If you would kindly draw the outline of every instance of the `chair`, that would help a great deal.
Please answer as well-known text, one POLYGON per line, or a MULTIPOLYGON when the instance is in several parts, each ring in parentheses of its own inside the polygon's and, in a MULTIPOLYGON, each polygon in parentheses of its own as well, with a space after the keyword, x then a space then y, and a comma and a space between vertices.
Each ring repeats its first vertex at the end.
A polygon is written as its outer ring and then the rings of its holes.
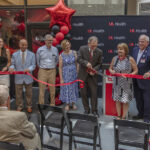
POLYGON ((25 150, 25 149, 22 143, 18 144, 11 143, 5 142, 0 141, 0 150, 25 150))
POLYGON ((124 120, 120 120, 114 119, 114 128, 115 144, 115 150, 119 150, 119 144, 122 145, 130 146, 145 149, 143 150, 148 150, 149 131, 149 124, 147 123, 134 121, 124 120))
POLYGON ((76 113, 67 113, 66 115, 68 130, 69 128, 69 150, 72 150, 72 139, 75 143, 75 147, 76 145, 76 143, 85 144, 91 146, 93 146, 93 150, 96 150, 96 147, 99 146, 101 150, 101 146, 100 131, 100 125, 96 116, 88 115, 76 113), (75 140, 75 137, 77 137, 91 139, 93 140, 93 143, 85 142, 80 140, 75 140), (97 140, 97 135, 99 138, 99 143, 98 145, 96 144, 97 140), (73 121, 75 121, 75 125, 73 127, 73 121))
POLYGON ((42 146, 47 148, 49 149, 58 150, 62 150, 63 148, 63 132, 65 125, 64 117, 63 113, 63 109, 58 107, 48 105, 38 104, 39 112, 40 110, 41 120, 41 140, 42 146), (51 137, 53 135, 50 133, 60 134, 60 146, 59 148, 52 146, 43 144, 43 128, 45 125, 47 129, 49 134, 50 134, 51 137), (60 132, 51 130, 50 127, 60 129, 60 132), (51 115, 50 113, 51 111, 51 115))

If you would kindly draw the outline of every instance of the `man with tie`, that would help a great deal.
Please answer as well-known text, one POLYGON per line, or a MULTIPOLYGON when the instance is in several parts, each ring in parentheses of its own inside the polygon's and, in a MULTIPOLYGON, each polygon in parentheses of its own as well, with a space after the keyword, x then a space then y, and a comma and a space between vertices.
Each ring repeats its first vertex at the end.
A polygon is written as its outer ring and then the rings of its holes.
POLYGON ((88 114, 90 113, 89 101, 87 95, 88 91, 88 87, 90 89, 91 99, 91 108, 92 112, 94 115, 98 115, 97 106, 97 97, 98 79, 98 75, 95 73, 89 70, 89 69, 93 69, 97 71, 99 71, 100 67, 102 63, 102 52, 98 47, 97 49, 98 43, 98 38, 95 36, 90 36, 88 40, 88 45, 86 46, 81 46, 78 53, 78 63, 80 64, 78 77, 85 82, 85 84, 84 88, 82 88, 80 92, 81 92, 82 101, 84 108, 85 112, 83 113, 88 114))
MULTIPOLYGON (((134 116, 133 119, 144 119, 145 122, 150 122, 150 80, 138 79, 134 79, 134 91, 136 102, 138 112, 138 116, 134 116)), ((143 34, 139 36, 138 47, 135 47, 133 50, 133 51, 132 55, 136 62, 138 67, 138 74, 143 76, 145 79, 149 77, 150 67, 150 47, 148 46, 149 44, 149 38, 148 36, 143 34)))
MULTIPOLYGON (((19 49, 17 52, 13 53, 12 58, 12 65, 10 67, 9 71, 12 72, 15 70, 16 71, 21 71, 28 72, 32 73, 36 66, 35 59, 35 54, 30 51, 27 49, 28 45, 27 40, 25 39, 21 39, 19 42, 20 51, 19 49)), ((15 81, 16 99, 17 111, 21 111, 23 108, 23 96, 22 98, 23 87, 24 85, 26 92, 27 110, 30 114, 32 111, 32 84, 33 80, 30 76, 22 74, 21 75, 17 74, 15 76, 15 81)))
MULTIPOLYGON (((38 48, 37 52, 36 53, 37 64, 39 68, 38 75, 38 79, 44 82, 50 83, 51 84, 55 84, 56 76, 56 66, 58 62, 59 58, 59 56, 58 51, 56 47, 52 46, 53 40, 53 36, 49 34, 48 34, 46 35, 45 36, 45 45, 38 48)), ((44 104, 44 97, 45 89, 46 85, 39 83, 39 104, 44 104)), ((51 100, 50 105, 53 106, 55 105, 55 87, 53 86, 49 86, 50 98, 51 100)))

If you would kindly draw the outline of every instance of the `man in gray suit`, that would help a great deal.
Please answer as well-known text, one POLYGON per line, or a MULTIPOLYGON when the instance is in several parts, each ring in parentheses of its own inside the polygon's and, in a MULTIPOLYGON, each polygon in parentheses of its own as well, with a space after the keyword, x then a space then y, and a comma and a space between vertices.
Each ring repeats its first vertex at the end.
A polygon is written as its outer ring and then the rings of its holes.
POLYGON ((14 143, 19 143, 21 142, 24 146, 26 150, 34 150, 37 148, 39 149, 37 150, 41 150, 41 143, 40 138, 33 123, 29 122, 25 113, 23 112, 12 111, 8 110, 9 92, 7 91, 9 91, 8 87, 4 85, 0 85, 0 124, 0 141, 14 143))
POLYGON ((97 106, 97 97, 98 79, 98 75, 92 72, 93 71, 88 71, 89 69, 93 69, 97 71, 99 70, 102 63, 102 52, 98 47, 97 49, 98 43, 98 38, 95 36, 91 36, 88 40, 88 45, 86 46, 81 46, 78 53, 78 63, 80 64, 78 77, 85 82, 85 84, 84 88, 81 89, 81 93, 82 101, 84 108, 85 112, 83 113, 88 114, 90 113, 89 101, 87 96, 87 92, 88 88, 90 89, 91 99, 91 106, 92 112, 94 115, 98 115, 97 106))
MULTIPOLYGON (((16 71, 21 71, 28 72, 32 73, 36 66, 35 59, 35 54, 30 51, 27 49, 28 45, 27 40, 25 39, 21 39, 19 43, 20 50, 19 50, 12 55, 12 65, 10 67, 9 71, 12 72, 15 70, 16 71)), ((16 99, 17 111, 21 111, 23 108, 23 97, 22 99, 23 86, 25 86, 26 94, 27 106, 27 110, 30 114, 32 111, 32 84, 33 80, 30 76, 22 74, 23 75, 17 75, 19 74, 15 75, 15 83, 16 95, 16 99)))

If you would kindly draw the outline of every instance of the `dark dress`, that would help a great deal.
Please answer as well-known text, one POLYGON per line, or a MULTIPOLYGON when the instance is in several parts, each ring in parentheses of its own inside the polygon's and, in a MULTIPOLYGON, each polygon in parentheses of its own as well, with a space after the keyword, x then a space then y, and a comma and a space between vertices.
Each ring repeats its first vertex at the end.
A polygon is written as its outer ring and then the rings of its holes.
MULTIPOLYGON (((6 50, 4 49, 3 48, 1 53, 0 60, 0 70, 1 72, 3 68, 7 66, 8 59, 7 58, 6 50)), ((9 87, 10 86, 9 75, 0 75, 0 84, 3 85, 7 85, 9 87)))

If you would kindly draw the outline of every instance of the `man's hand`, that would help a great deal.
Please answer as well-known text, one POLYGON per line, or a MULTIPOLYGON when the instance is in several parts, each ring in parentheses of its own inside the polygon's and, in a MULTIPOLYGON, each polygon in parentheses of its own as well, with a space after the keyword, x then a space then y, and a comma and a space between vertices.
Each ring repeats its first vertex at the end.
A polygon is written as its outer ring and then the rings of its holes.
POLYGON ((25 69, 24 72, 30 72, 30 70, 29 69, 25 69))
POLYGON ((14 70, 14 68, 9 68, 9 72, 12 73, 14 70))
POLYGON ((145 79, 150 77, 150 72, 148 72, 144 74, 143 77, 145 79))
POLYGON ((3 71, 7 71, 7 69, 9 68, 5 67, 1 70, 3 71))
POLYGON ((88 73, 92 76, 96 74, 92 72, 88 73))
POLYGON ((87 68, 92 68, 92 67, 91 63, 88 62, 87 64, 87 68))

